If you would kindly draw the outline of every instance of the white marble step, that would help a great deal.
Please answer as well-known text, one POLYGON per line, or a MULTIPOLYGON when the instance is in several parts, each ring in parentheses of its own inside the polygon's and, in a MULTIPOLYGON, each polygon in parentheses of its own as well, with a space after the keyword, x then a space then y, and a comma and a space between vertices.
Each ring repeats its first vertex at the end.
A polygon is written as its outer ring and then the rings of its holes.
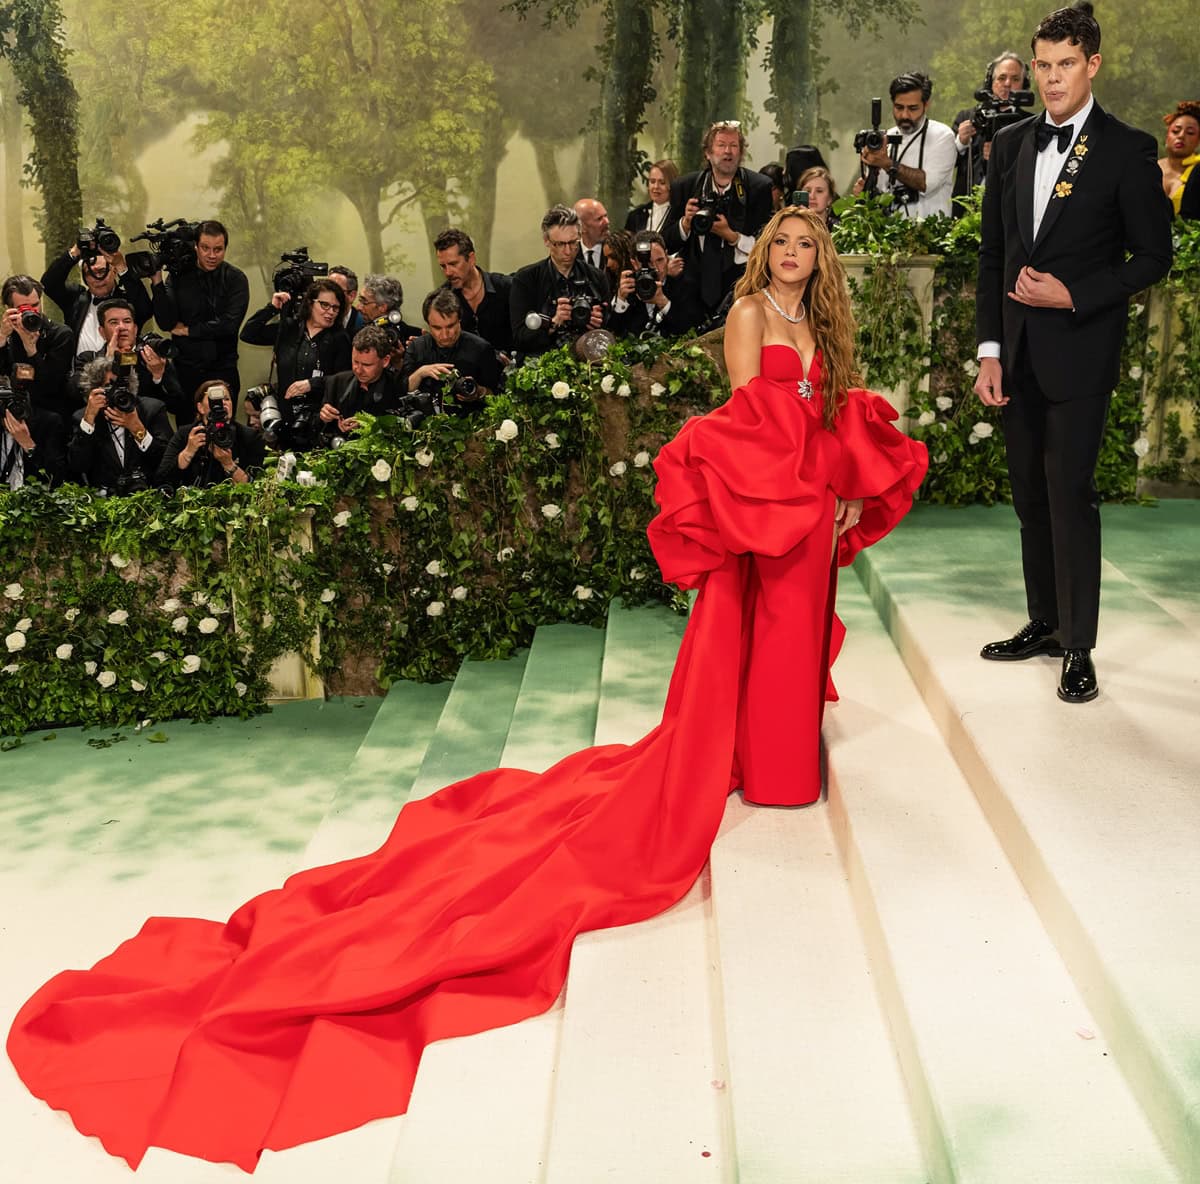
POLYGON ((942 734, 1095 1018, 1098 1038, 1105 1039, 1181 1178, 1200 1179, 1200 1079, 1195 1071, 1200 1038, 1200 929, 1194 921, 1200 906, 1200 728, 1200 639, 1110 564, 1104 570, 1100 642, 1095 654, 1102 694, 1089 705, 1062 705, 1055 696, 1059 663, 1049 658, 1006 664, 984 663, 977 657, 980 642, 1007 635, 1024 617, 1020 575, 1008 562, 991 571, 987 597, 978 590, 979 557, 963 558, 951 532, 924 531, 890 541, 863 562, 863 577, 942 734))
POLYGON ((1127 1184, 1132 1180, 1169 1184, 1177 1179, 1121 1073, 1095 1018, 1080 994, 858 581, 849 573, 839 597, 839 611, 850 632, 836 671, 843 698, 828 714, 830 812, 859 906, 860 924, 877 967, 926 1151, 936 1177, 964 1184, 1127 1184))

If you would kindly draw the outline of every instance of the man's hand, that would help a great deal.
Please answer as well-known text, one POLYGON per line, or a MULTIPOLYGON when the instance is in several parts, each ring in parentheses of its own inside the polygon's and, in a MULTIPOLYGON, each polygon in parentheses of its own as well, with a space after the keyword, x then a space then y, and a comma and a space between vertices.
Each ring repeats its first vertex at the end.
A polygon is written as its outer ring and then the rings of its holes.
POLYGON ((308 379, 294 381, 290 384, 285 393, 284 397, 289 400, 301 397, 311 392, 311 383, 308 379))
POLYGON ((31 357, 36 353, 38 340, 40 335, 40 329, 32 332, 27 331, 21 321, 22 314, 19 309, 11 308, 6 310, 4 317, 4 337, 7 338, 14 330, 22 341, 26 354, 31 357))
POLYGON ((667 272, 668 277, 676 277, 683 273, 685 265, 683 258, 676 254, 673 254, 668 257, 667 272))
POLYGON ((177 463, 180 470, 185 470, 191 465, 197 454, 206 444, 206 430, 203 421, 197 421, 189 431, 186 445, 177 456, 177 463))
POLYGON ((115 275, 120 276, 124 274, 127 270, 127 263, 122 252, 119 250, 112 253, 101 251, 101 255, 106 259, 110 267, 115 275))
POLYGON ((670 303, 664 292, 663 280, 657 282, 655 294, 652 303, 659 308, 664 308, 670 303))
POLYGON ((90 425, 94 425, 97 418, 107 407, 107 398, 104 388, 95 388, 89 393, 82 418, 90 425))
POLYGON ((958 140, 965 145, 973 139, 977 130, 972 121, 968 119, 959 124, 957 132, 958 140))
POLYGON ((29 452, 34 451, 35 445, 26 422, 16 418, 9 409, 5 409, 4 426, 7 431, 24 451, 29 452))
POLYGON ((347 435, 359 429, 360 425, 359 421, 353 417, 347 418, 338 418, 337 422, 339 430, 343 435, 347 435))
POLYGON ((167 360, 156 353, 150 346, 146 345, 141 348, 140 352, 141 358, 151 376, 152 380, 157 384, 161 382, 167 365, 167 360))
POLYGON ((336 405, 328 403, 323 403, 319 411, 319 417, 321 421, 327 423, 336 422, 340 422, 340 413, 339 409, 336 405))
POLYGON ((693 215, 700 209, 700 203, 698 198, 694 197, 689 199, 686 205, 684 214, 680 221, 681 228, 685 236, 689 236, 691 232, 693 215))
POLYGON ((126 412, 121 412, 111 407, 106 407, 105 414, 110 423, 114 426, 125 428, 130 434, 135 436, 145 431, 137 409, 126 412))
POLYGON ((235 464, 231 449, 218 447, 214 444, 210 448, 211 453, 221 466, 222 468, 227 470, 234 466, 235 464))
POLYGON ((570 298, 564 296, 557 298, 554 314, 551 321, 552 325, 559 326, 563 325, 569 322, 571 318, 571 303, 570 298))
POLYGON ((861 153, 861 160, 865 165, 887 171, 893 163, 885 147, 874 149, 865 146, 861 153))
MULTIPOLYGON (((430 363, 417 368, 412 374, 412 378, 416 380, 416 386, 426 377, 439 381, 456 372, 456 368, 450 363, 430 363)), ((415 386, 409 388, 415 389, 415 386)))
POLYGON ((853 184, 851 188, 851 194, 856 195, 861 194, 865 187, 866 181, 865 177, 860 176, 853 184))
POLYGON ((290 293, 283 291, 278 291, 273 293, 271 300, 271 305, 278 310, 282 310, 291 300, 290 293))
POLYGON ((589 329, 597 329, 602 326, 603 318, 603 308, 599 305, 593 305, 591 315, 589 319, 589 329))
POLYGON ((726 242, 736 245, 739 238, 739 233, 731 227, 725 215, 721 213, 713 220, 712 233, 726 242))
POLYGON ((1069 291, 1064 284, 1050 273, 1039 272, 1027 266, 1019 272, 1013 292, 1008 293, 1009 297, 1020 303, 1032 307, 1073 309, 1074 304, 1069 291))
POLYGON ((620 274, 616 295, 616 299, 623 299, 627 300, 634 294, 636 286, 633 271, 629 270, 623 270, 620 274))
POLYGON ((980 370, 974 385, 974 390, 981 402, 988 406, 1002 407, 1009 402, 1009 397, 1003 394, 1002 385, 1002 368, 999 358, 980 358, 979 363, 980 370))
POLYGON ((989 160, 992 147, 992 141, 989 140, 984 143, 982 150, 982 155, 985 162, 989 160))
POLYGON ((188 327, 183 323, 179 321, 170 331, 173 336, 189 336, 188 327))

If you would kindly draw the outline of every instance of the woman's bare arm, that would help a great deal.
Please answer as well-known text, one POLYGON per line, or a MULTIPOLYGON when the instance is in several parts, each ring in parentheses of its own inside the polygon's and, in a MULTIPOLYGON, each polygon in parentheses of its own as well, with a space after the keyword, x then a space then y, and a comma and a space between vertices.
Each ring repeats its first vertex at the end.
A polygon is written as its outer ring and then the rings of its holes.
POLYGON ((764 323, 764 318, 760 302, 756 296, 750 295, 741 298, 734 303, 726 319, 724 342, 724 358, 732 389, 736 389, 760 374, 760 364, 764 323))

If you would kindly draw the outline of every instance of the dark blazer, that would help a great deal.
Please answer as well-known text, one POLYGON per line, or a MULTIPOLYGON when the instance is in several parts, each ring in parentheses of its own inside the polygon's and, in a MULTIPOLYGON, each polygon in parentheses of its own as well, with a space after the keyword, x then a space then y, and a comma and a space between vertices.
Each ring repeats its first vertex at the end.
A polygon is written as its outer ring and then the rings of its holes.
POLYGON ((60 323, 49 322, 39 335, 36 352, 32 358, 26 354, 23 341, 15 330, 0 346, 0 375, 11 375, 15 364, 28 363, 34 367, 33 386, 30 397, 34 404, 59 415, 66 421, 82 402, 75 384, 71 378, 74 357, 73 338, 70 330, 60 323))
MULTIPOLYGON (((139 391, 154 391, 152 398, 161 400, 170 414, 175 417, 177 424, 190 423, 194 417, 194 403, 190 396, 184 393, 173 361, 167 360, 161 382, 156 383, 139 352, 136 368, 139 391)), ((101 355, 95 351, 85 351, 76 358, 81 367, 101 355)), ((86 402, 86 392, 80 396, 86 402)))
POLYGON ((1003 372, 1013 374, 1023 340, 1044 392, 1054 402, 1081 396, 1106 397, 1116 384, 1130 297, 1160 280, 1171 266, 1171 206, 1163 193, 1154 138, 1108 114, 1096 103, 1057 181, 1063 196, 1052 196, 1035 241, 1033 234, 1033 189, 1036 154, 1035 129, 1040 120, 1030 119, 999 131, 993 142, 984 199, 976 307, 978 339, 1000 341, 1003 372), (1070 290, 1075 310, 1030 308, 1009 298, 1021 268, 1028 265, 1058 277, 1070 290))
MULTIPOLYGON (((474 378, 479 385, 494 393, 502 386, 502 371, 493 346, 481 336, 463 330, 454 346, 446 350, 441 349, 429 333, 420 337, 406 349, 401 372, 402 386, 407 389, 412 375, 419 367, 433 363, 445 363, 455 366, 459 374, 474 378)), ((466 406, 465 410, 483 409, 481 402, 466 406)), ((464 410, 463 405, 456 405, 453 410, 464 410)))
MULTIPOLYGON (((65 468, 65 432, 61 418, 56 414, 34 406, 26 422, 35 447, 32 453, 25 453, 23 460, 23 484, 36 479, 48 485, 56 484, 62 479, 65 468)), ((4 473, 5 448, 0 446, 0 491, 8 488, 8 475, 4 473)), ((0 416, 0 445, 6 435, 0 416)))
MULTIPOLYGON (((184 486, 208 487, 230 480, 222 466, 207 449, 200 449, 187 468, 181 470, 178 465, 179 454, 186 449, 193 423, 178 429, 166 447, 154 477, 154 484, 174 490, 184 486)), ((261 468, 265 457, 265 444, 260 434, 247 426, 234 421, 232 425, 234 437, 231 453, 236 463, 252 477, 261 468)))
MULTIPOLYGON (((629 212, 625 221, 625 229, 631 233, 636 234, 649 228, 649 222, 653 203, 648 201, 632 208, 629 212)), ((669 228, 673 227, 678 221, 678 214, 673 206, 670 206, 662 225, 655 229, 666 238, 669 228)))
POLYGON ((168 275, 164 283, 152 286, 152 304, 155 318, 162 332, 169 334, 178 322, 188 326, 189 335, 175 337, 178 364, 185 377, 185 388, 197 373, 201 378, 223 376, 224 372, 236 370, 238 355, 238 332, 249 304, 249 284, 246 276, 238 267, 223 262, 211 272, 196 268, 177 275, 168 275))
MULTIPOLYGON (((658 323, 658 333, 664 337, 679 336, 698 326, 705 318, 706 314, 694 285, 687 282, 685 274, 675 277, 667 277, 664 286, 664 292, 670 303, 666 314, 658 323)), ((630 299, 628 308, 623 314, 613 313, 609 328, 619 336, 637 337, 650 326, 652 313, 635 295, 630 299)))
MULTIPOLYGON (((534 331, 525 326, 525 319, 530 310, 552 317, 558 296, 568 294, 568 283, 548 257, 520 269, 513 274, 510 295, 510 321, 515 348, 526 354, 541 354, 562 343, 564 335, 552 333, 544 324, 534 331)), ((607 283, 600 272, 577 257, 569 277, 587 283, 596 302, 607 305, 607 283)))
POLYGON ((349 369, 351 362, 351 340, 347 331, 336 325, 308 338, 304 325, 294 315, 282 315, 273 305, 269 304, 248 318, 240 332, 240 340, 248 344, 274 347, 276 387, 281 397, 295 380, 310 379, 314 394, 321 395, 321 384, 314 377, 318 371, 322 377, 349 369))
MULTIPOLYGON (((49 265, 41 279, 44 290, 62 311, 66 325, 71 330, 77 350, 79 335, 93 298, 85 286, 67 279, 78 261, 65 251, 49 265)), ((143 283, 127 271, 118 280, 111 297, 128 300, 134 308, 134 318, 139 330, 153 315, 151 299, 143 283)))
POLYGON ((92 433, 83 432, 81 425, 83 409, 74 416, 74 430, 67 447, 67 467, 70 478, 84 484, 115 491, 122 476, 129 476, 140 470, 148 484, 152 484, 166 448, 172 437, 172 429, 164 404, 158 399, 140 396, 137 401, 140 420, 152 439, 149 446, 143 452, 126 432, 124 464, 120 459, 107 421, 98 417, 92 433))

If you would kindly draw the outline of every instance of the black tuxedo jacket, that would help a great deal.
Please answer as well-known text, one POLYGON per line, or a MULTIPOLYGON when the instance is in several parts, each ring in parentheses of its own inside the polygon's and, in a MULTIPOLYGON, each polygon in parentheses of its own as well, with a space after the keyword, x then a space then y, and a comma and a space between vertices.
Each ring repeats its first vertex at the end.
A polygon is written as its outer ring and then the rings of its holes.
POLYGON ((120 477, 131 475, 140 468, 148 484, 153 482, 173 433, 165 406, 160 399, 139 396, 137 400, 139 416, 151 439, 149 447, 142 452, 127 432, 123 464, 107 422, 98 417, 92 433, 85 433, 80 426, 83 414, 82 409, 74 417, 75 428, 67 447, 67 466, 70 477, 78 482, 114 491, 120 477))
MULTIPOLYGON (((525 318, 531 310, 552 317, 558 296, 569 294, 567 281, 550 260, 546 258, 513 272, 510 293, 510 320, 514 346, 526 355, 542 354, 567 339, 562 335, 552 333, 544 324, 533 331, 526 326, 525 318)), ((569 278, 586 282, 596 302, 608 305, 607 282, 599 271, 577 257, 569 278)))
MULTIPOLYGON (((23 483, 37 480, 49 485, 57 484, 62 479, 65 463, 63 420, 56 414, 34 406, 26 422, 35 447, 32 453, 25 454, 22 461, 23 469, 23 483)), ((7 433, 0 421, 0 492, 10 487, 5 467, 12 464, 12 453, 5 447, 7 433)))
MULTIPOLYGON (((648 201, 631 209, 627 215, 624 228, 631 233, 635 234, 648 229, 653 203, 648 201)), ((661 227, 656 228, 666 239, 669 230, 678 222, 678 215, 673 205, 669 209, 661 227)))
MULTIPOLYGON (((658 333, 664 337, 679 336, 698 326, 705 318, 706 314, 694 285, 687 283, 684 274, 677 277, 667 277, 664 286, 664 293, 670 302, 667 312, 658 322, 658 333)), ((614 313, 608 326, 619 336, 637 337, 651 325, 651 310, 634 295, 629 300, 629 308, 622 314, 614 313)))
MULTIPOLYGON (((86 287, 67 279, 78 261, 65 251, 49 265, 41 280, 44 290, 62 311, 65 323, 71 331, 77 350, 79 334, 93 298, 86 287)), ((128 300, 134 308, 134 317, 139 331, 153 314, 151 299, 142 282, 127 271, 118 280, 111 297, 128 300)))
POLYGON ((1000 341, 1003 372, 1013 375, 1020 348, 1026 348, 1046 397, 1054 401, 1107 396, 1116 384, 1130 297, 1160 280, 1169 269, 1172 256, 1170 204, 1163 194, 1154 138, 1108 114, 1097 103, 1068 155, 1035 239, 1033 231, 1034 212, 1035 128, 1040 120, 1031 119, 1001 130, 993 141, 984 200, 976 309, 978 340, 1000 341), (1008 297, 1025 265, 1054 275, 1069 288, 1074 310, 1031 308, 1008 297))

